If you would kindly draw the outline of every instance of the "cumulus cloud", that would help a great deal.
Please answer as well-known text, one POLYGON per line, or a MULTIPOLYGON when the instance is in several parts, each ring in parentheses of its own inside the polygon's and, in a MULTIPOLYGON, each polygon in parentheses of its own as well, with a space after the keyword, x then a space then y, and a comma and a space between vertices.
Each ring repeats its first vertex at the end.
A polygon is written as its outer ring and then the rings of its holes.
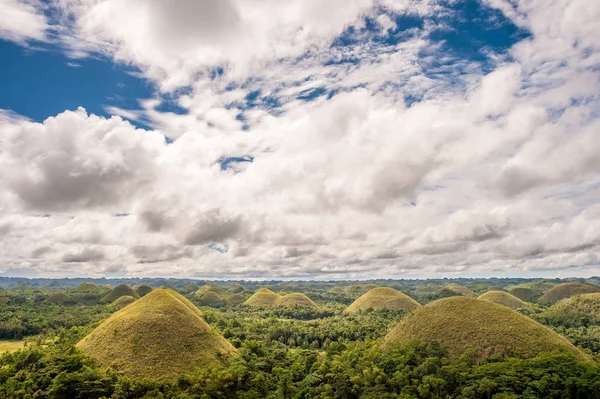
POLYGON ((597 267, 600 243, 598 136, 600 43, 596 38, 598 6, 576 1, 545 2, 485 0, 530 34, 501 53, 486 49, 486 63, 442 52, 444 44, 431 39, 440 22, 434 16, 451 12, 438 2, 352 0, 340 2, 295 1, 184 1, 176 7, 165 1, 62 0, 55 5, 69 18, 63 43, 75 51, 101 53, 137 67, 185 113, 164 112, 162 95, 140 101, 140 109, 105 108, 117 117, 103 118, 79 109, 61 113, 38 123, 0 112, 0 229, 5 267, 51 272, 61 264, 78 263, 82 272, 215 277, 390 277, 522 272, 597 267), (404 22, 403 15, 423 19, 422 26, 394 33, 404 22), (151 129, 138 129, 120 117, 146 123, 151 129))

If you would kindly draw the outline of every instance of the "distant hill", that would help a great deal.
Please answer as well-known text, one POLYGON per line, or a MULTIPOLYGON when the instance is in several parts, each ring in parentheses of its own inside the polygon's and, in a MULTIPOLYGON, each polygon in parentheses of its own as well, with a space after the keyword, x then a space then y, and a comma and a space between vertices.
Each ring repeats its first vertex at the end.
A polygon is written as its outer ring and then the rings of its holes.
POLYGON ((577 327, 591 325, 600 325, 600 293, 587 294, 577 295, 567 299, 558 302, 543 312, 539 314, 536 318, 545 322, 549 322, 553 325, 562 325, 568 327, 577 327))
POLYGON ((466 296, 473 297, 476 295, 475 294, 472 290, 467 287, 455 283, 451 283, 446 286, 446 287, 451 290, 461 295, 466 296))
POLYGON ((241 293, 245 291, 245 287, 238 283, 235 283, 229 287, 228 291, 235 294, 237 293, 241 293))
POLYGON ((505 306, 514 310, 526 307, 528 306, 527 303, 514 296, 509 293, 502 291, 489 291, 480 296, 479 299, 505 306))
POLYGON ((509 292, 512 295, 526 302, 534 303, 540 298, 542 294, 530 288, 524 287, 516 287, 510 289, 509 292))
POLYGON ((273 306, 279 298, 280 296, 276 293, 267 288, 261 288, 245 301, 245 305, 252 306, 273 306))
POLYGON ((66 294, 62 292, 59 292, 52 295, 45 300, 48 302, 58 304, 67 304, 75 302, 66 294))
POLYGON ((112 367, 132 377, 160 380, 173 380, 180 374, 204 367, 236 355, 236 350, 227 340, 217 333, 202 319, 200 310, 180 294, 170 289, 157 289, 115 313, 77 344, 78 348, 97 360, 101 366, 107 368, 112 367))
POLYGON ((308 297, 304 294, 298 293, 291 293, 280 297, 275 301, 275 306, 290 307, 294 307, 298 306, 303 307, 309 307, 314 308, 318 306, 308 297))
POLYGON ((376 310, 384 309, 397 310, 404 310, 408 311, 413 310, 421 306, 419 303, 410 297, 392 288, 384 287, 378 287, 372 289, 360 297, 346 309, 346 312, 353 313, 358 311, 371 309, 376 310))
POLYGON ((145 284, 143 284, 136 286, 134 289, 135 293, 140 297, 142 297, 146 295, 152 291, 154 289, 153 288, 145 284))
POLYGON ((137 299, 132 296, 122 296, 115 300, 112 304, 112 305, 118 308, 122 308, 132 303, 137 299))
POLYGON ((118 299, 119 297, 126 296, 131 296, 137 299, 139 296, 132 288, 126 285, 122 284, 114 288, 101 298, 99 302, 102 304, 106 304, 111 303, 118 299))
POLYGON ((577 295, 600 292, 600 287, 592 285, 582 283, 578 282, 570 282, 557 285, 544 294, 537 302, 548 304, 553 304, 561 300, 569 298, 573 296, 577 295))
POLYGON ((446 347, 451 358, 455 358, 469 349, 473 350, 476 357, 483 357, 493 354, 504 356, 510 355, 516 350, 515 354, 526 357, 534 356, 542 352, 565 351, 570 353, 580 360, 589 360, 588 356, 559 335, 541 324, 507 307, 479 299, 464 297, 452 297, 438 300, 420 308, 399 322, 385 338, 384 347, 418 341, 423 343, 438 342, 446 347))
POLYGON ((72 290, 73 292, 90 293, 99 293, 104 291, 105 293, 105 289, 99 287, 95 284, 90 282, 86 282, 79 285, 72 290))

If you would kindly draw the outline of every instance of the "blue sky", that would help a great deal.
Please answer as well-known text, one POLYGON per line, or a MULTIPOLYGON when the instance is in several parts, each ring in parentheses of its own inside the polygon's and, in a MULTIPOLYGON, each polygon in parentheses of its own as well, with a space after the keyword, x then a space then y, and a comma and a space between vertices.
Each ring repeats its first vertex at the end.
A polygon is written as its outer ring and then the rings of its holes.
POLYGON ((152 0, 140 11, 140 0, 75 0, 64 3, 0 0, 4 12, 0 19, 0 233, 0 271, 33 275, 124 275, 271 278, 333 278, 524 275, 585 275, 597 273, 600 250, 599 166, 594 149, 599 142, 600 78, 599 6, 580 0, 535 1, 515 0, 329 0, 252 1, 234 0, 184 0, 174 6, 166 0, 152 0))

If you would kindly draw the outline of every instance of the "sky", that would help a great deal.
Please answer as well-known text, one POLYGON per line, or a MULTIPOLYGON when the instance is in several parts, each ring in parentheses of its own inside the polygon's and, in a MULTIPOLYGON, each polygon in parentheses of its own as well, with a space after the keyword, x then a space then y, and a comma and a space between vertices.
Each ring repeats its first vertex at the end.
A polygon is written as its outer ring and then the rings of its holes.
POLYGON ((88 276, 134 276, 230 279, 342 279, 537 276, 599 276, 600 272, 600 1, 579 0, 178 0, 0 0, 0 275, 39 277, 88 276))

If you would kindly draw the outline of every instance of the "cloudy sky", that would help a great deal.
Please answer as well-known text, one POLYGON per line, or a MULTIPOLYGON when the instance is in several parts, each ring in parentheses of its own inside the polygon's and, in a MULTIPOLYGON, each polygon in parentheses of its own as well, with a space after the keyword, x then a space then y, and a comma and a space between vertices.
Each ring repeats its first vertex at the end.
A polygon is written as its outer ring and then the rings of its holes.
POLYGON ((0 0, 0 276, 155 276, 229 278, 374 278, 486 276, 586 276, 600 273, 600 2, 583 0, 177 0, 0 0))

